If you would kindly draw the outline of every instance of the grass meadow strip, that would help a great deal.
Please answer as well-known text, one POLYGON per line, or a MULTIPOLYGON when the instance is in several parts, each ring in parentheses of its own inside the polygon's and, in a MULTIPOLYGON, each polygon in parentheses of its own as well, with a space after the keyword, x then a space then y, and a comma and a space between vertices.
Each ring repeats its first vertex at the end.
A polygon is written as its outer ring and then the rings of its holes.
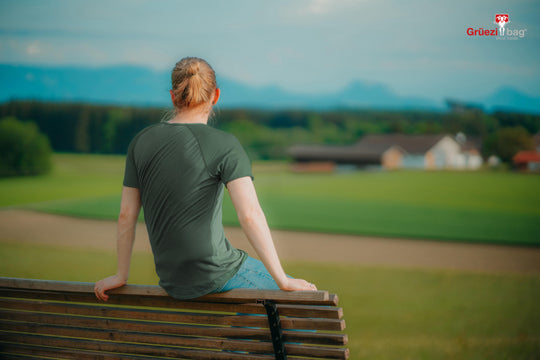
MULTIPOLYGON (((304 262, 285 263, 286 272, 299 277, 307 277, 321 288, 340 294, 340 305, 344 310, 352 359, 502 359, 535 359, 540 353, 540 275, 522 275, 488 274, 458 271, 370 267, 355 265, 323 264, 304 262)), ((16 243, 5 241, 0 241, 0 276, 92 282, 115 271, 116 259, 115 251, 16 243)), ((134 284, 157 284, 151 252, 134 252, 129 283, 134 284)))
MULTIPOLYGON (((289 172, 287 163, 254 163, 255 184, 271 228, 353 234, 512 244, 521 245, 540 245, 540 177, 533 175, 506 172, 394 171, 370 171, 328 174, 301 174, 289 172)), ((118 214, 124 162, 123 156, 56 154, 54 158, 55 170, 50 176, 0 179, 0 206, 7 207, 13 206, 65 215, 114 220, 118 214)), ((239 225, 229 197, 225 194, 223 220, 226 225, 239 225)))

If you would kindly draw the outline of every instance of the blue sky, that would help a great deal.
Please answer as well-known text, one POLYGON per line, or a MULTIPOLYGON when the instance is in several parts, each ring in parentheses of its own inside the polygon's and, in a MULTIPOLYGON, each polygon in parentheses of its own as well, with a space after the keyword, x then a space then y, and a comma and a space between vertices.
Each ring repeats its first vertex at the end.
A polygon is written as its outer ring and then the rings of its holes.
POLYGON ((207 59, 220 75, 256 86, 275 85, 290 91, 305 93, 320 93, 338 90, 354 80, 386 83, 400 95, 423 96, 438 100, 445 97, 468 99, 481 98, 506 84, 534 96, 540 96, 540 2, 514 0, 458 1, 338 0, 293 0, 161 1, 157 0, 57 1, 0 0, 0 63, 46 65, 102 66, 122 64, 137 64, 159 69, 169 69, 183 56, 197 56, 207 59), (495 29, 494 19, 495 13, 508 13, 510 18, 509 29, 527 29, 525 37, 517 40, 497 40, 491 37, 469 37, 466 33, 467 27, 495 29))

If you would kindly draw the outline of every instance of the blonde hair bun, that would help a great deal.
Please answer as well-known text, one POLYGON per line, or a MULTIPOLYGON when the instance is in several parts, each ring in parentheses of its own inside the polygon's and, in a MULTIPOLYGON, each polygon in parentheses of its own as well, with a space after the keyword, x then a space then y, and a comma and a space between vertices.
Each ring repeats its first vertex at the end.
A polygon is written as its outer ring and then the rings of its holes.
POLYGON ((177 62, 171 74, 172 90, 175 95, 174 106, 180 109, 195 107, 207 103, 211 106, 210 102, 212 101, 217 84, 214 71, 210 65, 204 60, 196 57, 186 57, 177 62))
POLYGON ((185 70, 187 75, 191 75, 193 76, 197 74, 199 72, 200 68, 198 63, 194 62, 193 62, 187 66, 185 70))

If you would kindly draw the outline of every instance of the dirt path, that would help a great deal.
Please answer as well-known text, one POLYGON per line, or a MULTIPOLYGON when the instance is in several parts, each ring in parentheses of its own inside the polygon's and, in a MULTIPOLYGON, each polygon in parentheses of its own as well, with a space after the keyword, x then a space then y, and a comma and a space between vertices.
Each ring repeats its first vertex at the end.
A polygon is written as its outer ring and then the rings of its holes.
MULTIPOLYGON (((272 232, 280 257, 285 260, 294 260, 357 264, 423 268, 456 269, 486 272, 523 273, 540 274, 540 247, 521 247, 429 241, 315 233, 276 230, 272 232)), ((103 249, 115 251, 116 222, 110 221, 90 220, 19 210, 0 210, 0 241, 13 241, 103 249)), ((254 251, 239 228, 230 227, 226 229, 227 236, 234 246, 244 249, 254 256, 254 251)), ((140 224, 137 230, 137 236, 134 251, 151 252, 145 226, 140 224)))

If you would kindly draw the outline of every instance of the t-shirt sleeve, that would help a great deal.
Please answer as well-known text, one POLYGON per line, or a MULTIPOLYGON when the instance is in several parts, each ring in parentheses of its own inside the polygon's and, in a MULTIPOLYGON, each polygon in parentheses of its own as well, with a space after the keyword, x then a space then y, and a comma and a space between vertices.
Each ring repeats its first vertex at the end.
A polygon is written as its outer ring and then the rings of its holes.
POLYGON ((224 154, 220 163, 219 169, 221 182, 222 182, 226 185, 230 181, 243 177, 249 176, 253 179, 250 159, 249 158, 242 146, 235 137, 231 136, 228 147, 224 154))
POLYGON ((134 153, 135 141, 133 140, 129 146, 126 159, 124 176, 123 185, 129 187, 138 188, 140 187, 137 173, 137 169, 135 164, 134 153))

